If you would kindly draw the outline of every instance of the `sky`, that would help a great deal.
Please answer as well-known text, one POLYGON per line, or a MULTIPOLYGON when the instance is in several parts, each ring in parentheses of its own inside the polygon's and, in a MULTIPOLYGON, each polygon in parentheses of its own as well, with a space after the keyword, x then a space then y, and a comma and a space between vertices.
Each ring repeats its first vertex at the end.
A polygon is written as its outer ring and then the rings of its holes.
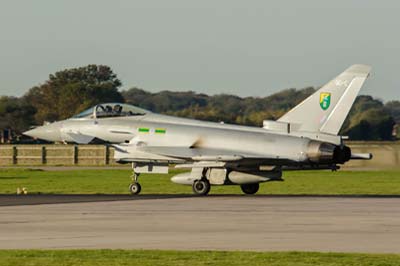
POLYGON ((34 86, 44 83, 50 74, 63 69, 94 64, 109 65, 123 82, 123 89, 137 87, 154 92, 162 90, 191 90, 201 93, 215 94, 228 93, 244 96, 265 96, 286 88, 301 88, 309 86, 321 86, 351 65, 357 63, 370 64, 373 68, 370 78, 365 84, 361 93, 372 95, 383 100, 400 100, 400 1, 339 0, 331 1, 309 0, 246 1, 224 0, 170 0, 166 1, 106 0, 39 0, 35 1, 17 0, 0 0, 0 95, 22 95, 34 86))

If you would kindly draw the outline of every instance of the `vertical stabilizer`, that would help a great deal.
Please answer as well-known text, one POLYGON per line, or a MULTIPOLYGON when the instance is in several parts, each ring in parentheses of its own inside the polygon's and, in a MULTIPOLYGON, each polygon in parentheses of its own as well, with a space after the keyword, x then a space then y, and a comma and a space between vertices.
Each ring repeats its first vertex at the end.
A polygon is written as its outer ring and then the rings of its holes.
POLYGON ((278 121, 289 123, 295 125, 298 131, 311 132, 320 132, 328 134, 337 135, 346 118, 355 99, 361 87, 369 75, 371 67, 366 65, 353 65, 338 76, 281 117, 278 121))

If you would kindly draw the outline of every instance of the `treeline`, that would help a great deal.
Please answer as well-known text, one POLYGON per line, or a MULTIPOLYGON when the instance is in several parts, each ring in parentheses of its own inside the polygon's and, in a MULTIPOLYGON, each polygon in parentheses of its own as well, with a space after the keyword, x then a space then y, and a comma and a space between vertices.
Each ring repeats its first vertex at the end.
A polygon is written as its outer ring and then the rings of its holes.
MULTIPOLYGON (((83 67, 64 70, 51 75, 45 83, 31 88, 25 95, 19 98, 3 96, 0 99, 0 129, 11 128, 15 133, 20 133, 35 125, 41 125, 45 121, 54 121, 70 117, 96 104, 104 102, 126 102, 155 112, 203 120, 257 126, 261 126, 263 120, 275 120, 313 93, 315 89, 311 87, 297 90, 293 89, 284 90, 266 97, 241 97, 225 94, 213 95, 199 94, 191 91, 181 92, 162 91, 157 93, 151 93, 141 89, 133 88, 123 91, 118 90, 122 83, 108 66, 96 65, 90 65, 83 67)), ((356 101, 342 129, 341 133, 355 140, 388 140, 393 139, 392 133, 395 122, 400 123, 400 101, 392 101, 385 104, 381 101, 370 96, 359 96, 356 101)))
MULTIPOLYGON (((290 89, 284 90, 266 97, 246 97, 242 98, 237 96, 223 94, 211 96, 192 92, 178 92, 164 91, 157 93, 152 93, 136 88, 121 92, 126 102, 160 113, 206 120, 255 126, 261 126, 263 120, 275 120, 316 91, 311 87, 298 90, 294 89, 290 89)), ((396 122, 400 123, 400 101, 392 101, 385 104, 381 101, 369 96, 358 96, 341 130, 341 134, 349 136, 352 140, 390 140, 394 138, 393 133, 393 127, 396 122)))

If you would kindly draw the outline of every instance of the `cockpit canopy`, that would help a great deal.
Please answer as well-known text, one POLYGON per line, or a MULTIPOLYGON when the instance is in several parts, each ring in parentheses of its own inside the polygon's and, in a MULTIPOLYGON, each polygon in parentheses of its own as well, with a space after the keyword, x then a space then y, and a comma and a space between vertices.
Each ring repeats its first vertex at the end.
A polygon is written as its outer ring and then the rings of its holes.
POLYGON ((141 116, 151 112, 138 107, 127 104, 117 103, 106 103, 104 104, 99 104, 84 111, 72 117, 73 119, 86 118, 99 118, 114 117, 137 116, 141 116))

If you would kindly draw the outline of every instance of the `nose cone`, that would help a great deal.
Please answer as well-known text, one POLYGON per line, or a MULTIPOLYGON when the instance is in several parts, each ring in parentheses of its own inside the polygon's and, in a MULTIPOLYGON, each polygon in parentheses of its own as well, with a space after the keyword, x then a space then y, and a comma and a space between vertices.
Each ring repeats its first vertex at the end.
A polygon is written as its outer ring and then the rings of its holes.
POLYGON ((31 137, 48 141, 61 141, 61 131, 60 133, 61 126, 58 122, 47 125, 41 126, 25 132, 23 134, 31 137))

